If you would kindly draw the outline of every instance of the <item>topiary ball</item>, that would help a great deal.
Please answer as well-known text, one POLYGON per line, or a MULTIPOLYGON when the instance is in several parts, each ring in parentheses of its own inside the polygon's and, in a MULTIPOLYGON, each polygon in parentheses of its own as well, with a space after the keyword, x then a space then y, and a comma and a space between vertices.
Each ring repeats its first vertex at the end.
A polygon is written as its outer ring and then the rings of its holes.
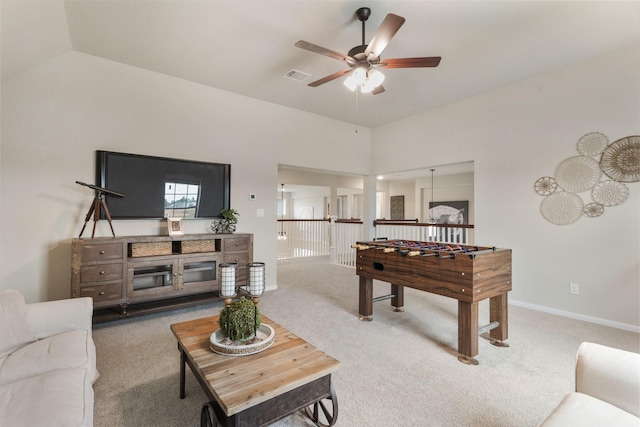
POLYGON ((251 301, 253 300, 243 297, 220 310, 219 325, 225 337, 235 341, 243 341, 253 336, 261 324, 261 315, 258 307, 251 301))

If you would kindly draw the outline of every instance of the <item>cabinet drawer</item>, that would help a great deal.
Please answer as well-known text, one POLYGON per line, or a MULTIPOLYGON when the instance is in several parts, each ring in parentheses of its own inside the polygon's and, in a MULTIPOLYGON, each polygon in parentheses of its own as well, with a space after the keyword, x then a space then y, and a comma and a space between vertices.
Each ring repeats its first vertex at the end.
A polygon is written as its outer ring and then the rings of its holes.
POLYGON ((249 245, 250 239, 247 237, 242 237, 240 238, 229 238, 225 239, 225 251, 230 252, 242 251, 246 251, 249 249, 249 245))
POLYGON ((123 248, 122 244, 116 243, 111 244, 87 244, 82 246, 81 251, 81 258, 82 262, 98 261, 117 260, 123 258, 123 248))
POLYGON ((111 281, 122 279, 123 267, 121 263, 117 263, 113 264, 104 264, 85 266, 80 269, 80 283, 111 281))
POLYGON ((116 284, 103 285, 87 286, 82 286, 80 289, 80 297, 92 297, 95 303, 112 300, 117 300, 122 298, 122 286, 121 282, 116 284))
POLYGON ((249 262, 249 257, 247 253, 240 253, 236 254, 232 254, 226 255, 223 258, 223 262, 226 263, 237 263, 238 265, 238 270, 242 269, 244 270, 249 262))

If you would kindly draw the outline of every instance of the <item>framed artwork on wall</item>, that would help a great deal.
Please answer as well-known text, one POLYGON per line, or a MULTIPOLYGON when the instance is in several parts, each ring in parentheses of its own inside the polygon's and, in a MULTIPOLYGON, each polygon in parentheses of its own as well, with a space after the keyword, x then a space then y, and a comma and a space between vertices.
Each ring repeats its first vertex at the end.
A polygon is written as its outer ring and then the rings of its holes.
POLYGON ((404 220, 404 195, 398 196, 390 196, 390 220, 404 220))
POLYGON ((433 219, 436 224, 468 224, 468 209, 469 201, 446 201, 444 202, 429 202, 429 219, 433 219))

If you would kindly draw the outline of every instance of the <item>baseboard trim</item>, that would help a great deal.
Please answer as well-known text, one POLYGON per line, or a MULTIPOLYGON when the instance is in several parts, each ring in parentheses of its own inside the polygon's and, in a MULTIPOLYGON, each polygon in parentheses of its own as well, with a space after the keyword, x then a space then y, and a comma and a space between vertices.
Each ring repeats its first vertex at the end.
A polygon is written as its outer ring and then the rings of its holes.
POLYGON ((520 301, 509 300, 509 304, 520 307, 551 314, 601 325, 615 328, 636 333, 640 333, 640 326, 618 322, 599 318, 551 308, 528 303, 520 301))

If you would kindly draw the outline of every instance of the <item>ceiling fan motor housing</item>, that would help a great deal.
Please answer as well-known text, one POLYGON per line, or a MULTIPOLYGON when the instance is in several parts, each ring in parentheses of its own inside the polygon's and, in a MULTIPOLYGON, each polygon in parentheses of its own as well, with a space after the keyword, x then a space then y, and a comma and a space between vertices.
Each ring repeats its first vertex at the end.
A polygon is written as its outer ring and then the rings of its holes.
POLYGON ((358 9, 357 9, 355 14, 357 18, 361 21, 366 21, 369 17, 371 14, 371 9, 367 7, 362 7, 358 9))
POLYGON ((363 44, 355 47, 350 50, 349 49, 348 56, 349 56, 357 60, 365 59, 364 53, 368 45, 363 44))

